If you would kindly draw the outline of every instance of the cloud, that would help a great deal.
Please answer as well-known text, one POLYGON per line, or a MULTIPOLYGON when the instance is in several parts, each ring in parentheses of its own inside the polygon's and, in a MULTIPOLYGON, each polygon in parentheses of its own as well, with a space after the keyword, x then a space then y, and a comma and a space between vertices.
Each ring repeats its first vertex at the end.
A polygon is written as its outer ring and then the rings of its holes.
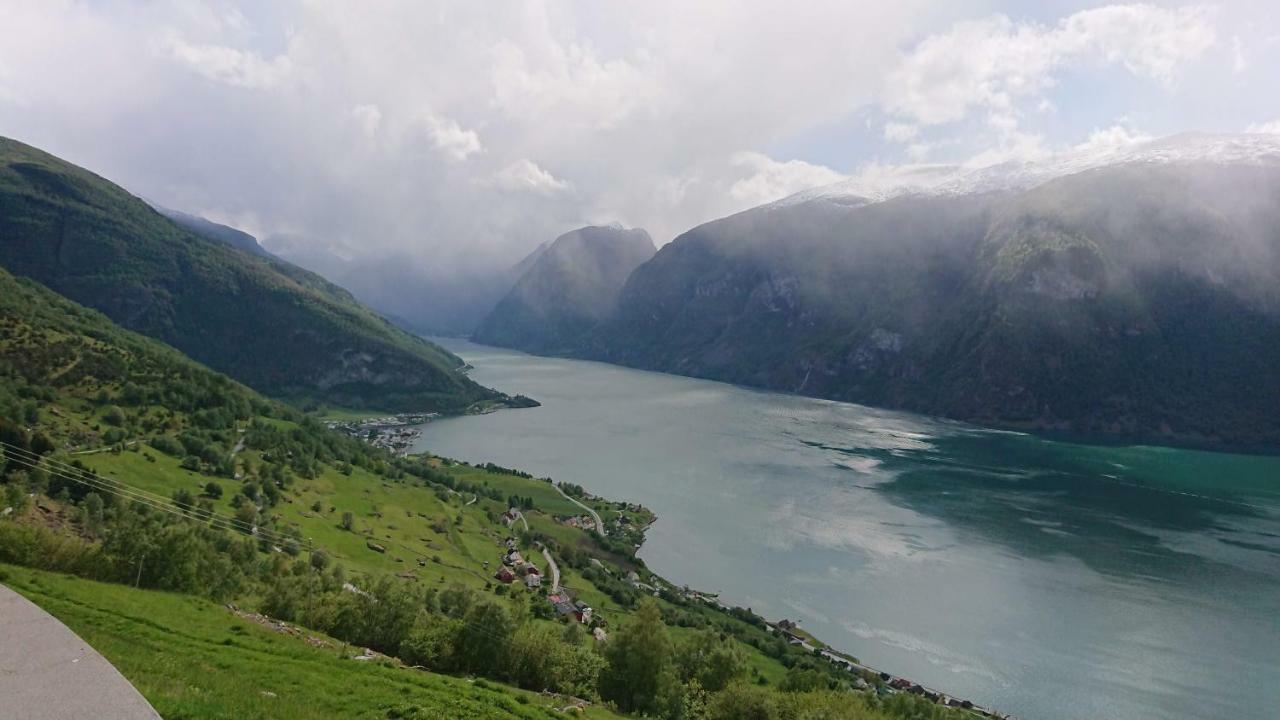
POLYGON ((891 114, 917 124, 938 125, 961 121, 975 111, 984 111, 991 126, 1006 133, 1017 126, 1024 101, 1042 101, 1044 92, 1057 82, 1057 74, 1066 68, 1088 65, 1120 65, 1136 76, 1148 78, 1166 86, 1172 84, 1180 67, 1202 55, 1216 41, 1210 10, 1199 6, 1169 9, 1148 5, 1116 5, 1078 12, 1051 26, 1016 22, 1003 15, 957 23, 948 31, 930 36, 919 42, 888 77, 884 103, 891 114))
POLYGON ((797 160, 779 162, 759 152, 745 151, 735 154, 732 165, 745 171, 748 175, 732 183, 729 189, 729 195, 746 207, 768 203, 803 190, 833 183, 845 179, 845 176, 829 168, 797 160))
POLYGON ((424 120, 431 139, 435 147, 454 160, 460 161, 483 150, 479 136, 475 131, 463 129, 456 121, 432 115, 424 120))
POLYGON ((1246 129, 1246 132, 1252 134, 1280 134, 1280 119, 1276 119, 1268 122, 1250 124, 1246 129))
POLYGON ((292 62, 288 56, 282 54, 268 60, 255 53, 215 44, 194 44, 186 42, 176 36, 171 36, 162 41, 162 47, 172 58, 210 80, 232 86, 255 89, 266 89, 278 85, 288 77, 292 69, 292 62))
POLYGON ((378 106, 374 104, 362 104, 354 106, 351 110, 351 114, 365 135, 372 137, 376 134, 382 119, 382 113, 378 106))
POLYGON ((896 122, 885 123, 883 135, 886 140, 898 143, 903 143, 912 140, 918 135, 919 129, 917 126, 909 124, 896 122))
POLYGON ((529 159, 525 158, 512 163, 496 173, 487 181, 489 185, 511 191, 525 191, 544 194, 549 194, 565 190, 570 187, 569 183, 554 176, 529 159))
POLYGON ((1238 75, 1248 69, 1249 65, 1249 61, 1245 52, 1242 39, 1238 35, 1232 37, 1232 72, 1238 75))
POLYGON ((1086 152, 1102 152, 1115 150, 1154 139, 1151 135, 1132 130, 1122 125, 1117 124, 1104 129, 1095 129, 1085 141, 1075 146, 1075 150, 1086 152))
POLYGON ((289 234, 292 250, 387 258, 445 271, 506 266, 538 244, 580 224, 612 221, 647 228, 659 244, 702 222, 876 166, 884 175, 928 176, 930 167, 1033 157, 1080 141, 1093 129, 1118 123, 1133 135, 1127 115, 1149 130, 1224 129, 1241 125, 1240 117, 1280 118, 1280 104, 1245 81, 1275 79, 1280 45, 1265 41, 1280 31, 1261 2, 1242 8, 1111 6, 1058 17, 1006 8, 1006 15, 976 15, 959 3, 814 1, 797 8, 775 0, 670 0, 608 5, 562 0, 506 5, 389 0, 373 4, 310 2, 135 3, 126 1, 13 0, 5 5, 6 40, 0 44, 0 133, 47 148, 166 206, 248 221, 263 235, 289 234), (1229 42, 1216 55, 1203 48, 1239 35, 1250 69, 1235 78, 1229 42), (1089 96, 1072 95, 1072 74, 1088 70, 1089 96), (1135 76, 1158 97, 1130 98, 1135 76))

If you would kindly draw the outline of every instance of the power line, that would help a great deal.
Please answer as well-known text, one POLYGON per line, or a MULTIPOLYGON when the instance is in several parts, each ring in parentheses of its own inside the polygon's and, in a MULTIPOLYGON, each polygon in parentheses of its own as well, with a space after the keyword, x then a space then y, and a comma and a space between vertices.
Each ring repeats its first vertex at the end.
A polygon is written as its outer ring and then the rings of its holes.
POLYGON ((0 445, 9 448, 8 454, 14 461, 34 469, 40 469, 58 478, 112 494, 117 497, 189 519, 193 517, 208 520, 251 535, 256 535, 276 544, 282 544, 290 539, 301 543, 302 539, 249 523, 239 519, 199 508, 189 512, 172 506, 169 499, 126 484, 114 478, 106 478, 88 469, 75 467, 36 454, 0 440, 0 445))
MULTIPOLYGON (((246 525, 243 521, 211 512, 188 513, 172 505, 168 499, 140 488, 128 485, 118 479, 106 478, 87 468, 79 468, 1 440, 0 446, 6 449, 5 457, 27 468, 40 469, 55 477, 92 488, 132 502, 188 520, 199 519, 246 525)), ((257 526, 249 526, 247 530, 279 545, 288 540, 301 541, 300 539, 257 526)), ((462 618, 452 618, 461 624, 490 639, 506 641, 510 638, 499 634, 484 626, 462 618)), ((398 542, 389 542, 423 558, 427 555, 398 542)), ((313 553, 316 548, 312 539, 305 539, 308 553, 313 553)), ((239 529, 234 525, 229 529, 239 529)))

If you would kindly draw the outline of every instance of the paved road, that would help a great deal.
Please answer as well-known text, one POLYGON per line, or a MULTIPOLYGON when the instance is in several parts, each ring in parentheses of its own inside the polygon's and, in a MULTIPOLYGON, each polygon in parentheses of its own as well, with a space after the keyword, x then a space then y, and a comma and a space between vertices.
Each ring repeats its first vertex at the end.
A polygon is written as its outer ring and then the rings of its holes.
POLYGON ((548 550, 543 546, 542 553, 552 574, 552 587, 551 591, 553 594, 558 592, 560 587, 560 570, 548 550))
POLYGON ((131 684, 105 659, 59 621, 20 595, 0 584, 0 717, 30 720, 159 720, 160 716, 131 684))
POLYGON ((595 510, 567 494, 557 485, 552 485, 563 497, 587 511, 592 517, 595 522, 597 530, 602 537, 607 536, 607 532, 599 515, 595 510))

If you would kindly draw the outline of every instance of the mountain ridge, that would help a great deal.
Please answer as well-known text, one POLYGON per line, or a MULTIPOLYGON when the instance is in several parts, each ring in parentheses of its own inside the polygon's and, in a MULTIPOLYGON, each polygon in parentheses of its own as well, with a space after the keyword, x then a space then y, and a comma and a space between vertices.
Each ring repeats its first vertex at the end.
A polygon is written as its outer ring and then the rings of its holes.
POLYGON ((392 410, 461 411, 475 402, 500 398, 500 394, 477 385, 460 372, 462 361, 447 351, 400 330, 355 301, 349 293, 318 276, 275 258, 258 256, 206 238, 177 225, 128 192, 93 173, 14 140, 0 138, 0 263, 14 273, 34 279, 62 294, 101 311, 120 324, 167 343, 195 359, 274 397, 392 410))
POLYGON ((627 279, 614 313, 582 337, 571 353, 586 358, 846 401, 917 411, 995 426, 1187 444, 1280 447, 1280 425, 1273 411, 1280 397, 1280 164, 1178 158, 1175 162, 1122 162, 1068 174, 1025 188, 967 193, 903 193, 878 201, 821 194, 763 206, 695 227, 659 251, 627 279))
POLYGON ((476 341, 538 352, 565 352, 583 334, 611 312, 624 282, 634 269, 654 255, 655 249, 648 233, 642 229, 628 229, 615 225, 583 227, 564 234, 537 249, 512 269, 523 271, 510 291, 478 326, 474 334, 476 341))

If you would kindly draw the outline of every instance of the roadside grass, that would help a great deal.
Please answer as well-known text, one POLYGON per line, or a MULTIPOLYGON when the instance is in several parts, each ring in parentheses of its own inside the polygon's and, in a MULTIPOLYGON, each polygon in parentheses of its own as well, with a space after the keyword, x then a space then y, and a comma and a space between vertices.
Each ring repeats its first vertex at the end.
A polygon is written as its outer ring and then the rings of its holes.
MULTIPOLYGON (((303 638, 277 633, 257 623, 233 615, 227 608, 199 598, 101 583, 8 565, 0 565, 0 580, 51 613, 112 662, 165 718, 231 720, 260 716, 286 720, 318 718, 410 718, 422 720, 441 718, 546 720, 567 717, 553 709, 557 699, 489 682, 476 682, 378 662, 361 662, 348 659, 359 651, 326 637, 327 647, 315 647, 303 638)), ((584 717, 605 720, 620 717, 600 707, 591 707, 584 717)))

